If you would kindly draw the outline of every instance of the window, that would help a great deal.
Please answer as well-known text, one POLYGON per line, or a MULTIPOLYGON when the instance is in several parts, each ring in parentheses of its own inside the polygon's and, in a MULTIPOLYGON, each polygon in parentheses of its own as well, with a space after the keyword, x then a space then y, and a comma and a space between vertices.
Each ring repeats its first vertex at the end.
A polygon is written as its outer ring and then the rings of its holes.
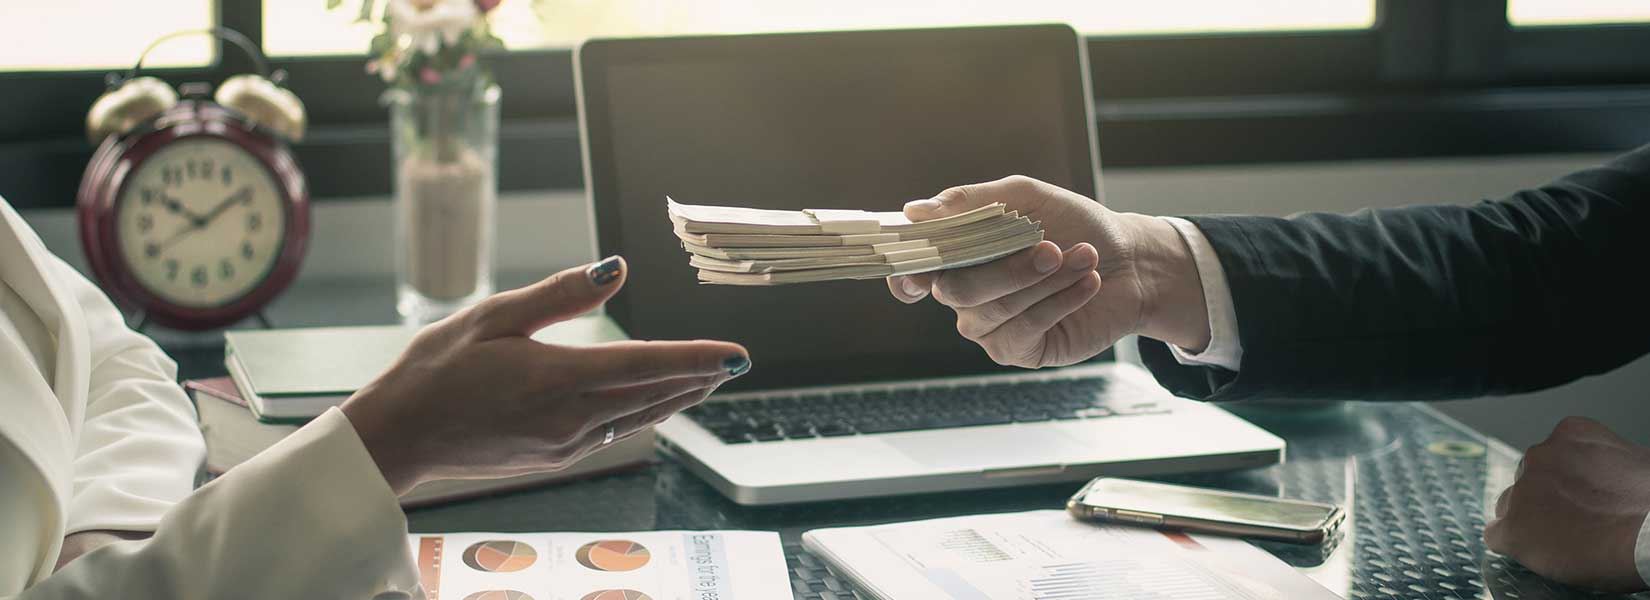
POLYGON ((1650 4, 1641 0, 1509 0, 1507 4, 1507 19, 1510 24, 1520 27, 1530 26, 1587 25, 1637 23, 1650 22, 1650 4))
MULTIPOLYGON (((499 179, 502 190, 579 186, 581 172, 570 47, 591 36, 672 35, 1065 21, 1086 34, 1103 162, 1108 168, 1550 152, 1603 152, 1625 149, 1650 140, 1650 0, 502 0, 492 17, 493 29, 512 51, 485 57, 504 90, 499 179)), ((104 88, 104 74, 130 66, 145 45, 165 32, 219 26, 238 30, 261 46, 307 106, 311 133, 295 149, 315 198, 387 194, 390 180, 382 80, 365 73, 363 56, 378 23, 357 20, 362 0, 343 0, 331 11, 326 0, 0 0, 0 92, 9 104, 0 117, 0 193, 22 208, 71 206, 91 148, 83 139, 85 109, 104 88)), ((150 60, 168 82, 215 81, 250 68, 248 60, 203 38, 180 38, 160 48, 150 60)))
MULTIPOLYGON (((130 67, 147 45, 162 34, 179 30, 208 28, 214 23, 213 0, 153 0, 131 1, 83 0, 55 0, 48 2, 30 2, 7 0, 0 26, 0 71, 95 70, 130 67)), ((212 60, 212 43, 204 36, 173 40, 155 50, 145 63, 163 67, 204 66, 212 60)))
MULTIPOLYGON (((1098 2, 1090 0, 1026 0, 1014 3, 991 0, 789 0, 782 2, 738 0, 504 0, 492 17, 493 30, 513 49, 569 47, 588 37, 768 32, 798 30, 944 26, 993 23, 1069 22, 1081 31, 1094 34, 1145 34, 1364 29, 1375 24, 1375 0, 1161 0, 1153 2, 1098 2)), ((374 24, 357 21, 361 0, 348 0, 335 10, 327 11, 322 0, 265 3, 263 36, 266 48, 274 55, 301 56, 362 53, 374 31, 374 24)))

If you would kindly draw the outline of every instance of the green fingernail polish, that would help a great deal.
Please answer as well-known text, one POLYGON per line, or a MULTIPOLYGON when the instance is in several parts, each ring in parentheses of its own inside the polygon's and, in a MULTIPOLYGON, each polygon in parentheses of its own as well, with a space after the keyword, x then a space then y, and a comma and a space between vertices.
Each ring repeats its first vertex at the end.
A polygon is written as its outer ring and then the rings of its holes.
POLYGON ((735 355, 723 360, 722 365, 728 372, 731 377, 737 377, 749 371, 751 367, 751 363, 749 359, 742 355, 735 355))

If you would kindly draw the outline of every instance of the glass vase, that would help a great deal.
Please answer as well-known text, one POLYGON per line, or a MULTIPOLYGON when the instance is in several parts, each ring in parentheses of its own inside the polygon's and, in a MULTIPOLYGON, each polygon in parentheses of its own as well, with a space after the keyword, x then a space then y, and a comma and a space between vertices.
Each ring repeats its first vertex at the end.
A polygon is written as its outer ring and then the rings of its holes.
POLYGON ((497 86, 477 78, 459 78, 451 81, 390 90, 383 98, 390 111, 396 222, 395 245, 397 284, 397 309, 405 323, 430 323, 485 298, 493 292, 496 190, 496 156, 500 93, 497 86))

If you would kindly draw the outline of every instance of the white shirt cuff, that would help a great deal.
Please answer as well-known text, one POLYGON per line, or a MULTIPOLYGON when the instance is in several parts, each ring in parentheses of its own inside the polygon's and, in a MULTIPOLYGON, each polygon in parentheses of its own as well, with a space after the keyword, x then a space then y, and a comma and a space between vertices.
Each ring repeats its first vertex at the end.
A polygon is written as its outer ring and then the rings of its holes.
POLYGON ((1650 585, 1650 515, 1647 515, 1641 526, 1636 540, 1634 558, 1637 571, 1640 578, 1646 585, 1650 585))
POLYGON ((1160 217, 1175 228, 1190 249, 1198 272, 1206 304, 1211 336, 1209 346, 1201 352, 1193 353, 1172 344, 1168 345, 1174 358, 1183 365, 1217 367, 1232 371, 1239 370, 1242 354, 1232 296, 1223 268, 1210 242, 1194 224, 1184 219, 1172 217, 1160 217))

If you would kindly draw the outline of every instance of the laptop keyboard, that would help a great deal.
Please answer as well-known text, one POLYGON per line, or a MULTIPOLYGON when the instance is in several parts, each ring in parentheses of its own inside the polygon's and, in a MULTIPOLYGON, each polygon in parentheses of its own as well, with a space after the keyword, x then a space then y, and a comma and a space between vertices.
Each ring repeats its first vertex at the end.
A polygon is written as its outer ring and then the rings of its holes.
POLYGON ((1103 394, 1109 383, 1102 377, 1070 379, 998 382, 984 384, 776 396, 704 403, 684 413, 726 443, 734 444, 991 425, 1101 418, 1168 412, 1166 406, 1154 401, 1106 401, 1103 394))

